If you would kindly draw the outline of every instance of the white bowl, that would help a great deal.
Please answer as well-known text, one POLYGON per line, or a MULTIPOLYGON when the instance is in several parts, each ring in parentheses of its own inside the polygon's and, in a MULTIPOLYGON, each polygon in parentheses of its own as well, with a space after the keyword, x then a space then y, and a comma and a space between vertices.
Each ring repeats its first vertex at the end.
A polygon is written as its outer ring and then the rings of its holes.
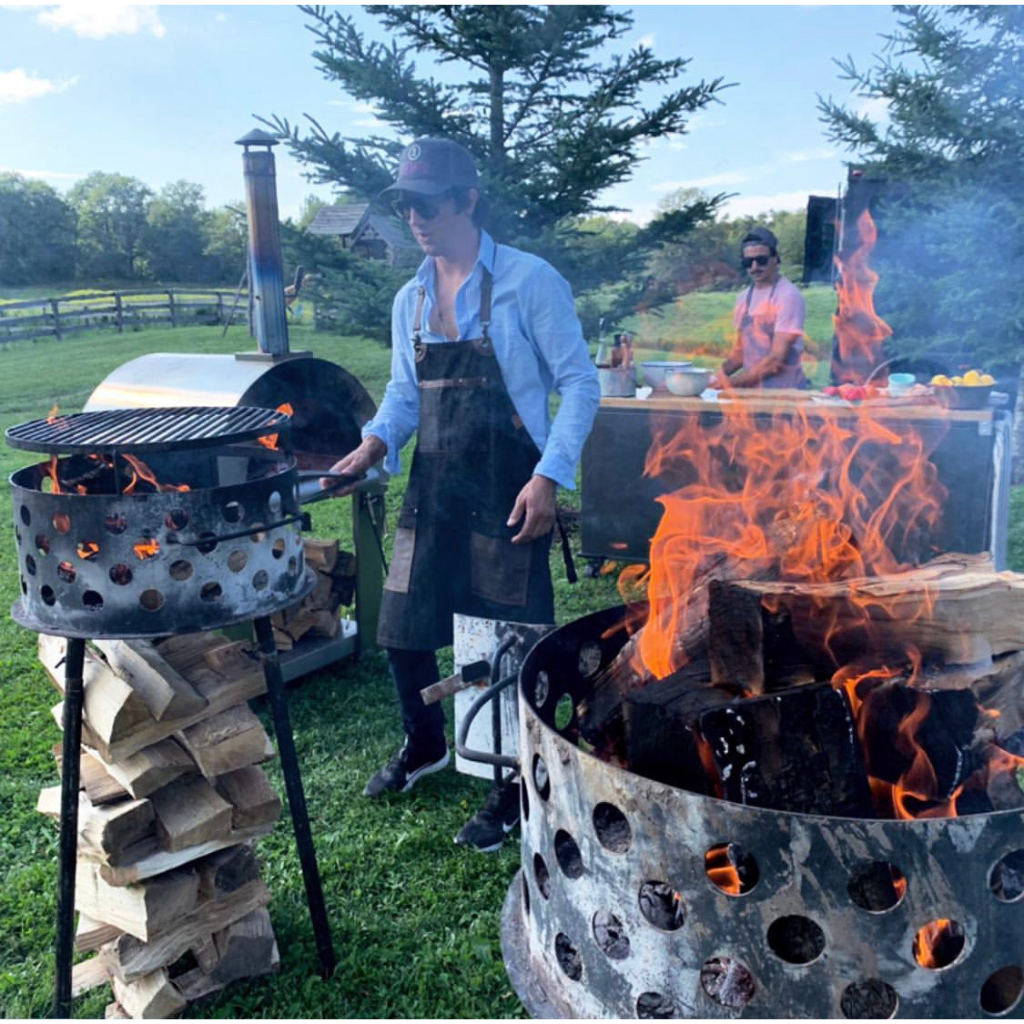
POLYGON ((667 389, 667 377, 672 371, 684 370, 692 366, 692 361, 649 361, 641 363, 645 383, 657 391, 663 391, 667 389))
POLYGON ((692 367, 686 369, 676 370, 667 374, 665 383, 669 392, 680 397, 695 397, 705 390, 712 376, 712 370, 692 367))

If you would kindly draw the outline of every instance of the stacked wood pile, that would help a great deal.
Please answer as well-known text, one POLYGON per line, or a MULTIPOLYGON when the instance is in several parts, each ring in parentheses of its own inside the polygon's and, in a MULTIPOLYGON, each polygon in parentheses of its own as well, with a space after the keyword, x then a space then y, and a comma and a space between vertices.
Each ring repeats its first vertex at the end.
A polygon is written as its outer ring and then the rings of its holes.
MULTIPOLYGON (((74 967, 74 994, 110 981, 114 995, 107 1016, 164 1017, 179 1015, 190 1002, 216 991, 234 979, 262 974, 278 966, 278 953, 267 908, 271 894, 260 877, 253 841, 271 831, 281 812, 281 802, 259 764, 275 755, 269 737, 246 701, 266 691, 262 665, 245 645, 212 633, 175 636, 162 642, 98 640, 86 649, 75 907, 80 912, 75 949, 97 953, 74 967)), ((44 635, 39 638, 39 657, 57 688, 62 688, 66 640, 44 635)), ((60 820, 60 786, 43 789, 37 809, 60 820)), ((59 703, 53 713, 60 725, 63 708, 59 703)))
POLYGON ((276 645, 280 651, 290 650, 305 637, 335 637, 341 629, 339 614, 340 607, 351 605, 355 594, 356 556, 341 550, 337 539, 304 538, 303 544, 306 566, 315 571, 316 583, 311 593, 295 605, 273 614, 271 618, 276 645))

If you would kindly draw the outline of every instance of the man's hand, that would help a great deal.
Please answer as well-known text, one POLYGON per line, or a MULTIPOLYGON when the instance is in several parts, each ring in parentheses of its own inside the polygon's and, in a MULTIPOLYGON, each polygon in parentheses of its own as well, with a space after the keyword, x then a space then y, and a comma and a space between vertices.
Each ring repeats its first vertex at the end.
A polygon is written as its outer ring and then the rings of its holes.
MULTIPOLYGON (((387 453, 387 447, 381 439, 373 435, 368 435, 357 448, 331 466, 329 472, 351 475, 361 477, 387 453)), ((351 493, 356 490, 358 483, 354 483, 333 490, 333 496, 340 497, 351 493)), ((321 489, 331 488, 335 482, 323 476, 320 480, 321 489)))
POLYGON ((530 542, 550 532, 554 527, 556 505, 555 501, 556 483, 549 478, 535 474, 520 491, 506 525, 513 527, 522 520, 522 528, 512 539, 512 543, 517 544, 530 542))
POLYGON ((725 374, 724 369, 717 372, 708 383, 708 388, 719 390, 733 386, 729 376, 725 374))

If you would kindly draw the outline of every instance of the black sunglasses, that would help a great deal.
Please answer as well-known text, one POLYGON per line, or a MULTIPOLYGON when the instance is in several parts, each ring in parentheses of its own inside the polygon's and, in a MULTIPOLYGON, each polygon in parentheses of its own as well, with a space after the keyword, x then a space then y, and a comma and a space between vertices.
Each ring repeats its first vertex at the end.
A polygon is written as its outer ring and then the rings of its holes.
POLYGON ((392 209, 398 216, 404 220, 408 219, 409 211, 414 210, 421 219, 428 220, 433 219, 439 214, 442 202, 450 196, 447 192, 440 196, 434 197, 429 197, 402 195, 392 201, 392 209))
POLYGON ((764 254, 750 257, 742 257, 741 261, 742 265, 745 269, 749 269, 755 262, 758 266, 762 267, 766 266, 772 257, 764 254))

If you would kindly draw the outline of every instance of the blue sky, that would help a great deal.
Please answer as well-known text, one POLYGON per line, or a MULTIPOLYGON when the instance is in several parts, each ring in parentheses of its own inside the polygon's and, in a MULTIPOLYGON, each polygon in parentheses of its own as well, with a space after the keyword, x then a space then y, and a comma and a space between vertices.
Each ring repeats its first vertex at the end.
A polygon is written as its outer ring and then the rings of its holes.
MULTIPOLYGON (((154 189, 181 178, 203 185, 210 207, 242 197, 240 150, 233 141, 258 125, 251 115, 276 113, 296 122, 307 112, 327 128, 346 136, 375 131, 373 110, 352 100, 319 74, 311 57, 314 41, 298 8, 280 5, 121 6, 81 3, 66 5, 0 5, 0 169, 42 179, 62 191, 94 169, 137 177, 154 189)), ((896 23, 890 7, 879 5, 699 5, 634 5, 635 29, 624 45, 645 41, 659 58, 691 57, 685 81, 718 77, 738 84, 722 94, 723 101, 694 116, 686 136, 658 141, 646 148, 632 180, 603 197, 643 223, 666 192, 683 185, 739 193, 726 209, 734 215, 804 207, 808 193, 831 195, 845 178, 844 153, 826 140, 815 109, 818 92, 862 105, 839 75, 832 58, 849 56, 866 66, 896 23)), ((294 217, 307 194, 330 199, 329 189, 305 182, 302 166, 280 147, 277 151, 281 215, 294 217)), ((358 7, 347 8, 372 37, 377 22, 358 7)))

